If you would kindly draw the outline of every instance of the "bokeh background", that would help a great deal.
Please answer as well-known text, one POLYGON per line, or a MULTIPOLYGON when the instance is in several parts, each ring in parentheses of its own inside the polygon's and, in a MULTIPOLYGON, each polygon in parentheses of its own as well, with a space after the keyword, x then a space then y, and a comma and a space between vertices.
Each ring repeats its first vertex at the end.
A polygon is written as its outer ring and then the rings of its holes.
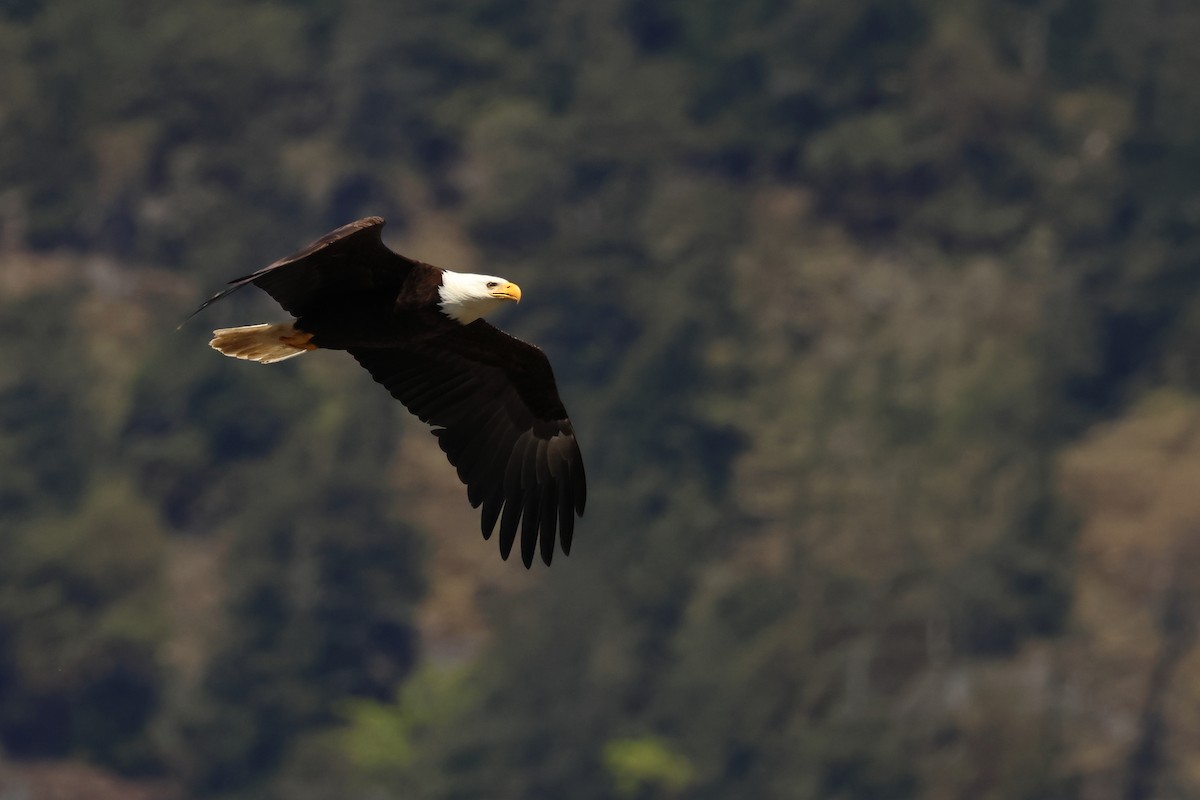
POLYGON ((375 798, 838 798, 1143 800, 1200 797, 1200 36, 1200 5, 1176 0, 468 0, 231 0, 177 5, 140 0, 0 0, 0 797, 146 800, 375 798), (452 268, 502 274, 524 286, 526 301, 495 321, 548 351, 589 462, 590 502, 571 557, 530 571, 500 560, 431 436, 346 356, 321 352, 269 368, 223 359, 206 347, 210 328, 282 318, 266 296, 245 291, 176 332, 176 326, 207 294, 339 225, 366 214, 383 214, 394 249, 452 268))

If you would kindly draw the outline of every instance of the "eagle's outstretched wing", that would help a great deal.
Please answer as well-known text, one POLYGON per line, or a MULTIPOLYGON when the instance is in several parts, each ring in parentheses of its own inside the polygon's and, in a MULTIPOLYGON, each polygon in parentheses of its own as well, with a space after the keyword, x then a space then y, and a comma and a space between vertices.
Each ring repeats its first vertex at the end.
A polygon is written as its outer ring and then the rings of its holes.
POLYGON ((403 348, 352 348, 349 353, 416 416, 434 426, 441 447, 467 487, 472 507, 482 506, 481 529, 486 540, 500 523, 499 549, 503 558, 508 557, 520 526, 522 561, 530 567, 540 539, 541 560, 550 565, 558 532, 564 554, 569 554, 576 515, 583 515, 586 499, 586 483, 582 457, 569 419, 560 399, 550 365, 542 351, 479 320, 450 333, 403 348))
POLYGON ((189 318, 250 283, 263 289, 293 316, 301 317, 310 312, 321 299, 332 294, 398 293, 409 271, 420 263, 393 252, 382 243, 381 232, 385 220, 374 215, 342 226, 295 253, 279 260, 249 275, 233 280, 227 288, 204 302, 189 318))

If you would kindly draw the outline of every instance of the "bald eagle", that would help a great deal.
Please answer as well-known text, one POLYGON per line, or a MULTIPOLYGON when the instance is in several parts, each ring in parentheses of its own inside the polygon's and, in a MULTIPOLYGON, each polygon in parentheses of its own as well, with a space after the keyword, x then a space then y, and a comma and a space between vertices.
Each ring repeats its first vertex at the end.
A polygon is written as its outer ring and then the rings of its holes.
POLYGON ((269 365, 320 348, 346 351, 410 411, 428 425, 466 488, 471 507, 480 508, 482 536, 489 540, 498 521, 501 558, 507 559, 520 527, 522 561, 528 569, 539 546, 543 563, 551 564, 557 534, 564 554, 569 554, 576 516, 582 516, 587 494, 581 453, 546 355, 538 348, 490 326, 482 317, 501 304, 521 300, 521 289, 514 283, 496 276, 453 272, 404 257, 387 248, 380 237, 384 219, 370 216, 336 229, 298 252, 240 279, 201 305, 194 314, 250 283, 265 291, 296 319, 286 323, 261 324, 215 330, 210 346, 228 356, 269 365))

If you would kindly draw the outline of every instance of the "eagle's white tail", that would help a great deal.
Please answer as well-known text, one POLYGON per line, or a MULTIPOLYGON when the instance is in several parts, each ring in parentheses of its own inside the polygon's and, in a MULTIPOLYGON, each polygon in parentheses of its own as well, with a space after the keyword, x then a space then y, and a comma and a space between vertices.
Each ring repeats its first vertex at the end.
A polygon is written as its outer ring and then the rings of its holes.
POLYGON ((307 343, 312 334, 297 331, 292 322, 272 324, 260 324, 215 330, 210 346, 227 356, 269 364, 278 362, 301 354, 316 347, 307 343))

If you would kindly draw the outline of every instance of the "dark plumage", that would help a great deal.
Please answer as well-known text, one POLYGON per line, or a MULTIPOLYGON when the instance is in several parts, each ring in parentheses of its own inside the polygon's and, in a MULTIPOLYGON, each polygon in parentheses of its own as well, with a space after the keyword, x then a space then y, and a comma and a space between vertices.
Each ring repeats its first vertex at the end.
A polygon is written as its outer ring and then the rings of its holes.
POLYGON ((295 254, 237 280, 194 313, 250 283, 264 290, 296 319, 291 323, 216 330, 212 346, 225 354, 269 364, 317 348, 346 350, 412 413, 435 428, 433 432, 467 490, 472 507, 482 507, 482 533, 487 540, 499 522, 500 553, 506 560, 520 529, 522 561, 529 567, 538 548, 545 563, 551 564, 557 532, 564 554, 570 551, 575 519, 585 511, 586 485, 582 457, 544 352, 491 326, 480 317, 503 300, 520 300, 520 289, 500 277, 454 273, 394 253, 381 242, 382 218, 370 217, 339 228, 295 254))

